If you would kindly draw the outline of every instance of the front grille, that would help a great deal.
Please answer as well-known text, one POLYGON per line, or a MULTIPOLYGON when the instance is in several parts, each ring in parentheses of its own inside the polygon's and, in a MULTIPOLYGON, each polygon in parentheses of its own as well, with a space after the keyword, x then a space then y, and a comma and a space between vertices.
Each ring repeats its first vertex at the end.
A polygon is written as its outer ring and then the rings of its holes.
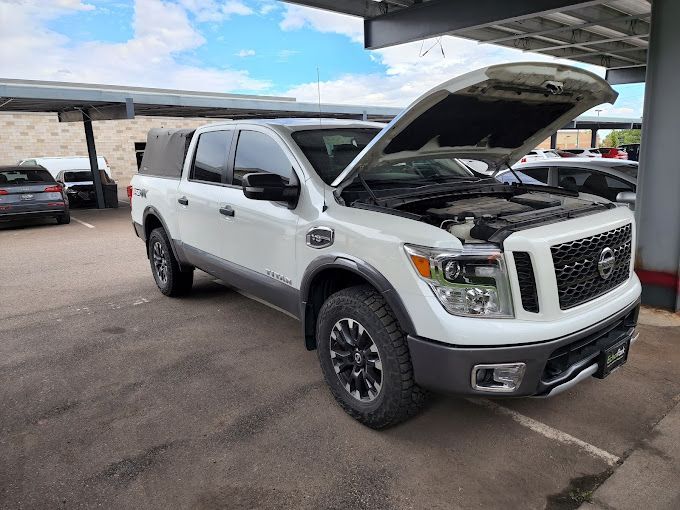
POLYGON ((527 311, 536 313, 539 311, 539 307, 536 284, 532 262, 529 253, 525 252, 513 252, 516 269, 517 274, 521 300, 523 308, 527 311))
POLYGON ((558 288, 559 301, 561 310, 568 309, 596 298, 625 282, 629 278, 630 268, 632 236, 632 228, 630 224, 622 227, 600 234, 552 246, 551 250, 558 288), (598 270, 598 261, 603 249, 608 247, 614 252, 615 262, 611 275, 606 279, 602 278, 598 270))

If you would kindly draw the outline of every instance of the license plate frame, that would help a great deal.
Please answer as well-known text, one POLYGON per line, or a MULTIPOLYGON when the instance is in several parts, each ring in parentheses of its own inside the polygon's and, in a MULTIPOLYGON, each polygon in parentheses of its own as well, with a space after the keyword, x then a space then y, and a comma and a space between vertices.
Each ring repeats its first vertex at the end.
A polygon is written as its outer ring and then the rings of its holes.
POLYGON ((627 361, 630 348, 631 337, 627 335, 627 336, 614 343, 614 344, 602 350, 598 358, 598 370, 594 375, 598 378, 603 379, 625 364, 627 361))

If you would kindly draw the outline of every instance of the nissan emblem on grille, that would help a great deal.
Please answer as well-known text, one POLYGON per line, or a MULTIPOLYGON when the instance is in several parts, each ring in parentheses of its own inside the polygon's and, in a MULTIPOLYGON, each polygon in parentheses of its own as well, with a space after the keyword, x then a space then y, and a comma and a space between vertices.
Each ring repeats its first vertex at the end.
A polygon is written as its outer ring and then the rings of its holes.
POLYGON ((334 230, 328 227, 318 226, 320 227, 313 227, 306 233, 306 244, 312 248, 319 249, 327 247, 332 245, 334 241, 334 230))
POLYGON ((605 247, 600 253, 597 267, 600 275, 602 279, 607 280, 611 275, 615 265, 615 257, 614 253, 611 248, 605 247))

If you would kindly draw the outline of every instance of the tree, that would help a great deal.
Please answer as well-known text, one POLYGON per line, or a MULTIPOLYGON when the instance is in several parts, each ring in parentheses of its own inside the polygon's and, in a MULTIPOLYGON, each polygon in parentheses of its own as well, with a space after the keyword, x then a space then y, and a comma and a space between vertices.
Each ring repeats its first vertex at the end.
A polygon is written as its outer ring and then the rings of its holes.
POLYGON ((617 147, 623 144, 640 143, 641 139, 641 130, 637 129, 627 129, 623 130, 613 130, 606 136, 602 142, 602 146, 607 147, 617 147))

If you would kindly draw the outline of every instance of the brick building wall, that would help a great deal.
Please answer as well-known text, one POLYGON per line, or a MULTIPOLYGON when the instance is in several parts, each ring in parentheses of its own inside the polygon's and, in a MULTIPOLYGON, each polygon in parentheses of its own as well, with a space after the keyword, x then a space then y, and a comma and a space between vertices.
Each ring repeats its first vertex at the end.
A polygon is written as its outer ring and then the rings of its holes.
MULTIPOLYGON (((0 114, 0 165, 16 164, 19 160, 34 157, 59 156, 88 156, 82 122, 60 123, 56 114, 30 113, 4 113, 0 114)), ((154 127, 179 128, 193 128, 215 121, 199 118, 150 117, 139 116, 132 120, 94 121, 93 128, 98 156, 105 156, 115 178, 121 186, 126 186, 137 169, 135 153, 135 142, 145 142, 148 130, 154 127)))

